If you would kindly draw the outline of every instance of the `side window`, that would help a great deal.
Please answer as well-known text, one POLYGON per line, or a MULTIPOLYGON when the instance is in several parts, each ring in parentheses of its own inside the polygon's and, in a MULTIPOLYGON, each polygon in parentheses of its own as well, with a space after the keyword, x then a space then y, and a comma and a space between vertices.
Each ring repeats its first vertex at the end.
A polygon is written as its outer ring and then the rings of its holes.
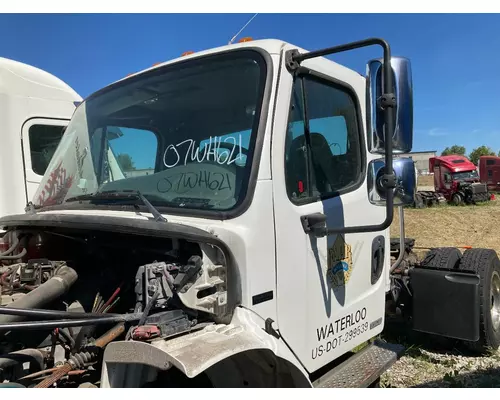
POLYGON ((488 173, 488 177, 492 177, 493 175, 493 171, 492 170, 488 170, 487 173, 488 173))
POLYGON ((495 160, 491 159, 487 159, 486 161, 486 165, 495 165, 495 160))
POLYGON ((31 169, 38 175, 43 176, 61 139, 63 134, 64 126, 40 125, 32 125, 29 129, 29 137, 31 161, 31 169))
POLYGON ((360 127, 358 125, 356 105, 352 94, 344 87, 309 76, 295 79, 285 150, 285 171, 287 191, 292 201, 305 202, 331 197, 350 190, 361 180, 363 171, 363 153, 360 127))

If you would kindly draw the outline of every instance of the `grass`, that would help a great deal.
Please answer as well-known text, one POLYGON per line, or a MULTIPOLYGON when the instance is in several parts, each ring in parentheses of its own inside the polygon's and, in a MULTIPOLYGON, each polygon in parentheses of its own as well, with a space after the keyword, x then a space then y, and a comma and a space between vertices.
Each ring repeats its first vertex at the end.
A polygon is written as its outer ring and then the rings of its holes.
MULTIPOLYGON (((492 248, 500 254, 500 227, 498 219, 500 215, 500 200, 494 200, 489 202, 474 206, 459 206, 445 205, 422 209, 406 208, 404 212, 405 218, 405 237, 416 239, 416 247, 423 247, 454 246, 456 247, 466 246, 492 248)), ((391 229, 391 237, 399 237, 399 217, 396 213, 391 229)))
MULTIPOLYGON (((387 341, 398 342, 407 347, 406 355, 381 377, 381 387, 500 387, 500 352, 492 352, 486 356, 480 357, 469 355, 461 349, 453 345, 446 347, 431 337, 422 340, 414 333, 395 330, 387 323, 385 334, 387 341)), ((500 254, 500 225, 497 219, 500 215, 500 199, 476 206, 454 206, 446 205, 422 209, 405 208, 405 236, 416 240, 416 247, 466 246, 492 248, 500 254)), ((399 220, 397 212, 391 228, 391 237, 399 237, 399 220)), ((429 186, 428 180, 421 183, 419 179, 419 184, 429 186)), ((427 179, 430 177, 419 177, 427 179)))

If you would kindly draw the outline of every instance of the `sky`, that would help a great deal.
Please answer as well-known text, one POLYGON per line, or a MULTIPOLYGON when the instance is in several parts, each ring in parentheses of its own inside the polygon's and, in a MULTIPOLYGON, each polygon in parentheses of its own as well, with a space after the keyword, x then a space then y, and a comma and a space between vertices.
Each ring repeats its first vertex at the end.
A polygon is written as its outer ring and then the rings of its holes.
MULTIPOLYGON (((486 144, 496 152, 500 150, 500 78, 498 72, 500 57, 500 37, 498 30, 500 15, 489 14, 259 14, 239 37, 250 36, 254 39, 272 38, 284 40, 308 50, 313 50, 371 37, 382 37, 391 44, 393 54, 410 58, 412 65, 414 92, 414 151, 435 150, 439 152, 448 146, 456 144, 465 146, 468 154, 475 147, 486 144)), ((231 37, 248 21, 252 14, 24 14, 14 15, 0 14, 0 56, 30 64, 56 75, 85 97, 102 87, 129 74, 149 67, 153 64, 177 57, 187 50, 197 51, 227 44, 231 37)), ((364 74, 366 60, 382 56, 378 47, 335 55, 330 58, 364 74)))

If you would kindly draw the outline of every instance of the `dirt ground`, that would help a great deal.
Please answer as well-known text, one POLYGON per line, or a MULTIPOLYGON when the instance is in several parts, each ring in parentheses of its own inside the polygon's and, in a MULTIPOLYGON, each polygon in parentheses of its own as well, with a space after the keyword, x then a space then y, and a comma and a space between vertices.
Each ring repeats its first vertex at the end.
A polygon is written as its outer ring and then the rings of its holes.
MULTIPOLYGON (((407 354, 387 372, 382 376, 382 387, 500 387, 500 352, 496 352, 486 357, 477 357, 454 345, 450 345, 444 350, 433 338, 415 338, 415 334, 401 333, 388 326, 388 341, 397 341, 407 346, 407 354)), ((481 206, 440 206, 435 208, 417 209, 405 208, 405 236, 416 239, 416 246, 467 246, 493 248, 500 254, 500 199, 481 206)), ((399 220, 397 214, 391 228, 391 236, 399 238, 399 220)))
MULTIPOLYGON (((467 246, 493 248, 500 254, 500 200, 495 200, 482 205, 457 207, 448 205, 431 208, 419 209, 406 208, 404 212, 405 218, 405 236, 416 239, 416 245, 421 247, 428 246, 467 246)), ((399 238, 399 217, 396 213, 391 229, 391 236, 399 238)))

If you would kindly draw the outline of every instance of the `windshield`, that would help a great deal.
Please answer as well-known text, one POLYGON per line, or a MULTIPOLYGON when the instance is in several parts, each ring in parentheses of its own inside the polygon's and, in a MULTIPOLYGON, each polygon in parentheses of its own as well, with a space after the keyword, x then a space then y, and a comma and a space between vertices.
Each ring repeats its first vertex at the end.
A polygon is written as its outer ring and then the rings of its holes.
POLYGON ((138 190, 155 206, 219 210, 229 210, 240 204, 245 197, 249 183, 266 75, 265 60, 255 51, 238 51, 174 64, 133 77, 96 93, 78 107, 52 160, 34 198, 35 206, 66 204, 77 207, 72 197, 109 191, 138 190))
POLYGON ((455 173, 452 174, 453 178, 453 180, 459 181, 471 179, 478 179, 479 177, 477 170, 473 170, 471 171, 467 171, 455 173))

